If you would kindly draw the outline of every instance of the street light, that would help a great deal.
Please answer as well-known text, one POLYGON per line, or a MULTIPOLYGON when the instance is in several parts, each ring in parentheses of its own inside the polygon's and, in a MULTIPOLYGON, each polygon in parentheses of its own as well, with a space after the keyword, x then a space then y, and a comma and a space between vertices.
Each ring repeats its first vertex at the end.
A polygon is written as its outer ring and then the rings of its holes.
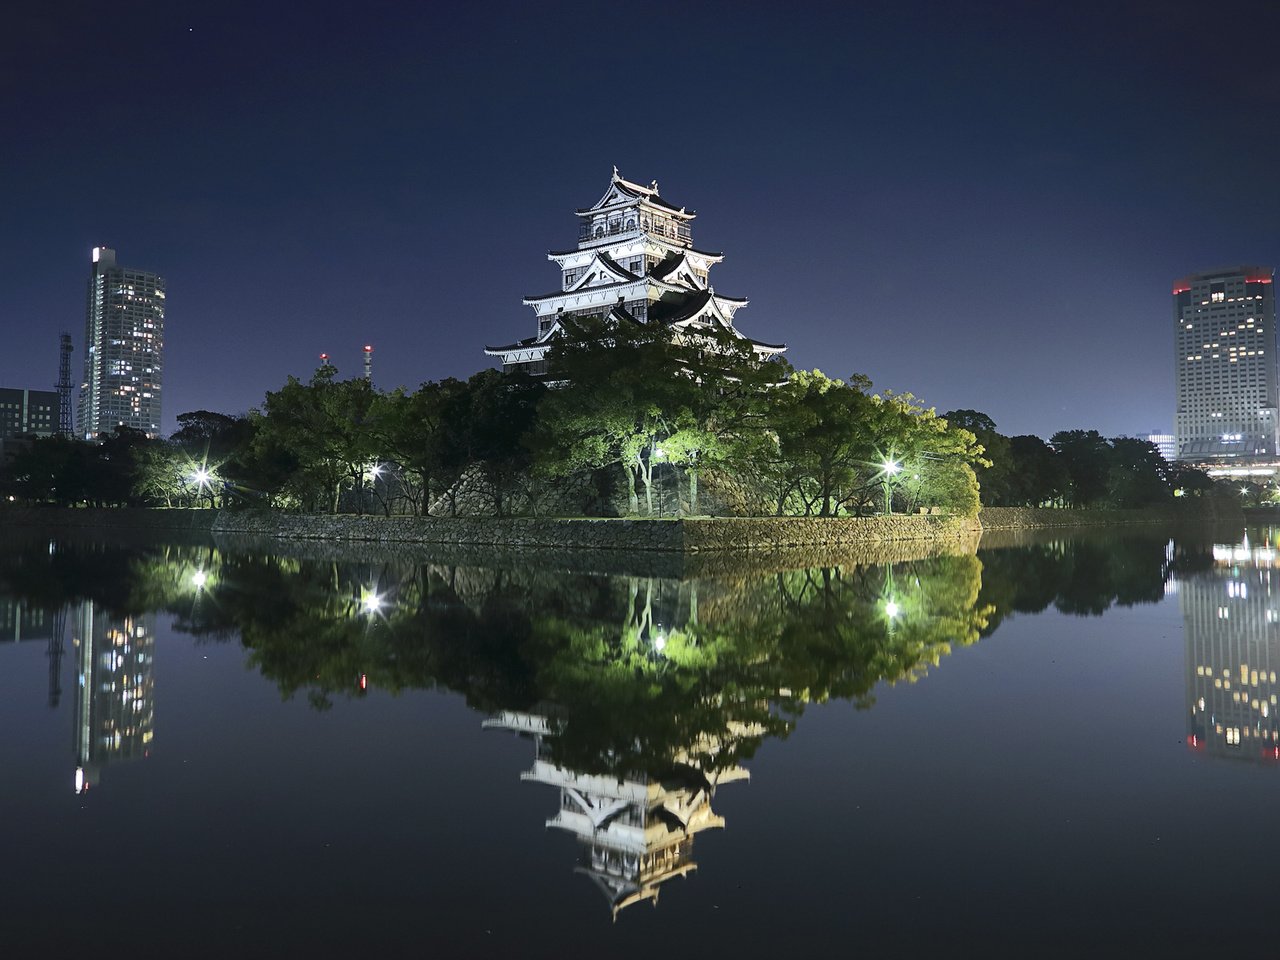
POLYGON ((383 604, 383 598, 377 593, 376 588, 366 588, 362 587, 359 604, 362 612, 369 615, 373 615, 379 613, 383 604))
MULTIPOLYGON (((212 473, 208 470, 206 466, 202 465, 193 469, 189 476, 189 478, 196 488, 195 504, 198 508, 201 494, 206 490, 211 490, 212 473)), ((212 506, 212 493, 210 496, 211 501, 210 506, 212 506)))
POLYGON ((892 512, 891 506, 893 477, 900 472, 901 468, 900 464, 890 459, 886 459, 882 465, 884 477, 885 497, 885 514, 889 516, 892 512))

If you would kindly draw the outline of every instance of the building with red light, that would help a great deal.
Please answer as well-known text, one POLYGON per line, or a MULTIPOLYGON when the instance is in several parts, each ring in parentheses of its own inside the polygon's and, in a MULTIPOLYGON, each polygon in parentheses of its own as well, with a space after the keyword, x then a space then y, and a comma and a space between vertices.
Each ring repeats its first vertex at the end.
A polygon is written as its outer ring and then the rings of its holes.
POLYGON ((1280 386, 1277 370, 1273 269, 1247 266, 1193 275, 1177 281, 1174 286, 1176 412, 1174 430, 1177 460, 1216 462, 1276 458, 1280 439, 1280 386))

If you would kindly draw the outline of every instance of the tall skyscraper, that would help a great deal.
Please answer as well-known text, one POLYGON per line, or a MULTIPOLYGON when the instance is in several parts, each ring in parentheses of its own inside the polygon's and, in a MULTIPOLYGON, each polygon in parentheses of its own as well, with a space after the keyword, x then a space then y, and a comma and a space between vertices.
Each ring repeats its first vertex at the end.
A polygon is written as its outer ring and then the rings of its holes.
POLYGON ((1174 284, 1176 413, 1175 418, 1176 456, 1182 460, 1276 457, 1280 435, 1280 402, 1277 365, 1273 269, 1244 266, 1189 276, 1174 284))
POLYGON ((92 268, 87 295, 84 376, 79 395, 78 435, 89 440, 123 425, 143 432, 152 438, 160 435, 165 303, 165 280, 154 273, 117 266, 115 250, 99 246, 92 251, 92 268))

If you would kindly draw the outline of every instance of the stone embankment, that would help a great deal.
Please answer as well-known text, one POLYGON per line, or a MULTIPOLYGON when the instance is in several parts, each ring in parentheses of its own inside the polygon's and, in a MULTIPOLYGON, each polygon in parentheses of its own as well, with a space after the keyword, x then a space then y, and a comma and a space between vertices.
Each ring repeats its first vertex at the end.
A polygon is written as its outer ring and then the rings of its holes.
MULTIPOLYGON (((1242 520, 1238 507, 1228 515, 1216 515, 1212 502, 1151 510, 1081 510, 986 508, 977 519, 931 515, 901 515, 858 518, 806 518, 802 517, 637 519, 330 516, 251 511, 112 509, 6 509, 0 512, 0 530, 75 529, 83 536, 214 535, 219 543, 262 546, 294 542, 315 549, 386 551, 394 548, 452 556, 462 563, 522 564, 534 550, 540 562, 567 569, 613 570, 621 563, 630 570, 641 556, 684 557, 678 568, 719 569, 732 557, 731 566, 793 562, 885 562, 975 550, 984 530, 1006 534, 1058 528, 1102 529, 1119 525, 1195 523, 1242 520)), ((663 571, 674 561, 653 560, 663 571)))
POLYGON ((980 530, 973 519, 936 516, 903 516, 860 518, 706 518, 637 520, 633 519, 317 516, 225 511, 212 526, 215 534, 306 540, 429 543, 455 546, 482 545, 516 549, 659 551, 687 553, 838 547, 854 543, 913 541, 949 543, 973 540, 980 530))
POLYGON ((980 512, 978 519, 984 531, 1070 527, 1089 527, 1140 524, 1180 524, 1190 522, 1240 521, 1244 517, 1237 505, 1208 500, 1199 500, 1164 508, 1158 507, 1139 509, 1081 509, 986 507, 980 512))

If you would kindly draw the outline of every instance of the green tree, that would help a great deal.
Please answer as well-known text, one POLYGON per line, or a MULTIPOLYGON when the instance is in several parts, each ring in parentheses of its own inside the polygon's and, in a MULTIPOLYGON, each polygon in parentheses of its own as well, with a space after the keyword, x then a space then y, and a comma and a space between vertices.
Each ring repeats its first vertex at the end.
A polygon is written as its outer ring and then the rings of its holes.
POLYGON ((673 366, 667 410, 668 432, 661 445, 665 460, 683 469, 687 482, 689 513, 699 513, 699 476, 706 471, 739 469, 752 461, 766 442, 766 412, 774 394, 790 371, 789 364, 760 360, 748 342, 724 329, 676 335, 671 342, 673 366))
POLYGON ((403 480, 403 490, 414 514, 427 514, 435 498, 454 488, 465 464, 456 451, 449 416, 466 407, 458 398, 467 392, 467 384, 451 377, 443 381, 423 383, 412 395, 399 390, 376 397, 372 416, 373 428, 382 456, 398 466, 403 480))
MULTIPOLYGON (((322 495, 329 512, 337 513, 344 487, 359 489, 376 452, 375 440, 369 421, 375 395, 371 385, 363 379, 335 381, 336 369, 326 364, 318 369, 308 384, 291 376, 284 387, 267 395, 254 438, 258 457, 267 457, 276 447, 288 450, 296 457, 297 466, 287 484, 302 503, 316 504, 322 495)), ((362 511, 362 499, 357 497, 357 509, 362 511)))
POLYGON ((1070 488, 1070 478, 1063 460, 1055 450, 1039 437, 1027 434, 1009 438, 1009 451, 1011 466, 1008 475, 1008 505, 1035 507, 1051 505, 1060 506, 1065 502, 1070 488))
POLYGON ((1013 505, 1012 472, 1014 464, 1009 438, 999 433, 995 423, 988 415, 971 409, 946 411, 942 416, 951 426, 967 430, 975 435, 977 443, 983 447, 983 458, 989 462, 989 466, 976 466, 975 473, 979 482, 981 502, 986 505, 1001 506, 1013 505))
POLYGON ((535 442, 539 469, 549 476, 562 477, 578 471, 619 465, 625 475, 629 513, 639 513, 639 488, 643 487, 647 514, 654 515, 654 471, 658 463, 659 441, 671 433, 675 396, 683 385, 676 381, 677 368, 669 331, 660 326, 622 323, 611 326, 596 317, 567 321, 565 334, 558 339, 549 356, 549 378, 561 385, 543 398, 535 442))
POLYGON ((1154 444, 1144 439, 1117 437, 1110 440, 1110 465, 1108 471, 1106 500, 1111 506, 1123 508, 1136 508, 1168 502, 1172 495, 1172 488, 1169 483, 1168 465, 1154 444))
POLYGON ((888 391, 876 398, 878 410, 875 419, 878 449, 888 461, 900 463, 900 476, 911 481, 911 485, 900 487, 901 492, 909 494, 910 505, 921 502, 967 516, 977 515, 980 505, 974 467, 984 467, 990 463, 983 456, 983 449, 971 431, 951 425, 932 408, 923 408, 910 393, 898 394, 888 391))
POLYGON ((843 506, 865 500, 877 468, 873 461, 877 440, 874 429, 876 403, 866 392, 871 383, 864 377, 854 376, 850 383, 830 378, 817 369, 810 371, 796 371, 771 399, 770 423, 778 444, 773 476, 777 513, 785 512, 788 503, 794 501, 805 515, 832 516, 843 506))
POLYGON ((1055 433, 1049 441, 1060 458, 1069 479, 1068 500, 1073 507, 1091 506, 1105 497, 1111 463, 1111 445, 1095 430, 1072 430, 1055 433))
POLYGON ((546 390, 545 385, 522 373, 504 373, 494 370, 484 370, 467 380, 466 391, 453 398, 453 404, 446 404, 447 422, 451 425, 452 453, 446 461, 455 467, 463 463, 478 469, 489 490, 495 512, 499 517, 511 512, 510 503, 521 482, 527 475, 533 461, 532 447, 529 441, 537 421, 538 404, 546 390))

